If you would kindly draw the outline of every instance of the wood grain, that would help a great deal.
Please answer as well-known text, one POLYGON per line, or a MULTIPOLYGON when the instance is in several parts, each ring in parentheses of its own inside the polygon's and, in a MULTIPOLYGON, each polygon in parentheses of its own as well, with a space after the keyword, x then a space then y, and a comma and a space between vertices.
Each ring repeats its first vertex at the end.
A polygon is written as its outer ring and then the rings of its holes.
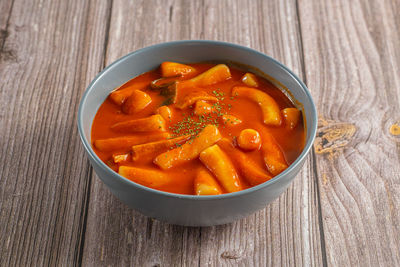
MULTIPOLYGON (((265 209, 245 219, 228 225, 204 228, 190 228, 174 226, 151 220, 128 208, 113 197, 97 177, 94 178, 90 196, 90 201, 83 259, 83 265, 106 266, 110 265, 129 266, 191 266, 195 265, 206 266, 244 265, 251 266, 274 266, 278 265, 317 266, 323 265, 323 255, 320 238, 318 198, 312 158, 305 163, 304 169, 287 192, 265 209)), ((156 43, 181 39, 212 39, 232 42, 258 49, 271 55, 285 63, 297 73, 302 75, 301 49, 296 5, 294 1, 135 1, 128 3, 122 0, 113 2, 107 50, 106 64, 136 49, 156 43)))
POLYGON ((328 266, 400 266, 400 188, 399 139, 389 133, 390 126, 400 120, 400 64, 399 1, 320 1, 300 0, 299 5, 301 26, 304 48, 306 80, 318 105, 319 112, 326 120, 321 120, 319 136, 321 142, 317 154, 317 163, 323 220, 323 225, 328 266))
POLYGON ((95 1, 1 0, 0 6, 0 266, 50 265, 55 266, 198 266, 400 266, 400 136, 388 131, 400 123, 400 1, 343 1, 288 0, 284 1, 240 0, 229 1, 141 0, 127 1, 121 0, 95 1), (77 107, 83 90, 102 68, 131 51, 156 43, 182 39, 211 39, 231 42, 255 48, 280 60, 308 83, 321 115, 315 149, 290 187, 281 197, 259 212, 232 224, 203 228, 174 226, 149 219, 128 208, 112 195, 92 172, 77 135, 76 118, 77 107))
POLYGON ((81 94, 92 77, 102 68, 106 26, 103 19, 107 13, 107 4, 79 1, 16 1, 1 1, 1 22, 3 41, 0 62, 0 223, 0 266, 57 265, 71 266, 80 262, 82 237, 85 231, 85 216, 91 171, 78 137, 76 123, 76 113, 81 94))
POLYGON ((2 15, 0 17, 0 59, 7 57, 8 57, 10 50, 6 45, 5 47, 5 41, 7 38, 9 34, 8 30, 9 26, 9 22, 10 20, 14 1, 12 0, 9 0, 5 1, 1 1, 0 4, 0 10, 2 11, 2 15))

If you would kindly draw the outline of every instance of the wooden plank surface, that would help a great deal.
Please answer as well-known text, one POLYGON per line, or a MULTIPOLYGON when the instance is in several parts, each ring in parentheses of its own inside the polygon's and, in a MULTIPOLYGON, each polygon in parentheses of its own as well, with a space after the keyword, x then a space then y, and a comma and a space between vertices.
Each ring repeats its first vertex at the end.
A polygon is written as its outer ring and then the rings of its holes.
POLYGON ((385 0, 381 1, 250 0, 196 1, 172 0, 127 1, 119 0, 99 1, 1 0, 0 6, 0 266, 50 265, 55 266, 221 266, 400 266, 400 136, 395 132, 400 123, 400 1, 385 0), (101 69, 126 53, 156 43, 181 39, 211 39, 232 42, 255 48, 280 60, 307 82, 322 116, 314 152, 307 160, 302 171, 283 195, 260 212, 232 224, 202 228, 174 226, 149 219, 128 208, 112 195, 92 172, 77 135, 76 122, 77 105, 86 86, 101 69))
MULTIPOLYGON (((290 188, 277 200, 263 210, 243 220, 227 225, 203 228, 188 228, 170 225, 149 219, 130 209, 113 197, 96 176, 93 180, 86 231, 83 259, 83 265, 106 266, 110 265, 125 266, 195 266, 223 266, 227 265, 268 266, 323 266, 319 224, 316 182, 313 170, 313 162, 309 159, 301 173, 290 188)), ((139 48, 160 42, 183 39, 212 39, 233 42, 254 48, 271 55, 285 63, 297 73, 302 75, 301 49, 296 5, 294 1, 132 1, 129 5, 124 1, 113 1, 106 56, 106 65, 118 58, 139 48)))
POLYGON ((76 120, 76 112, 82 92, 92 78, 103 66, 103 54, 106 29, 107 4, 79 1, 1 1, 0 25, 2 34, 0 65, 0 231, 0 266, 29 266, 58 265, 71 266, 81 261, 82 239, 85 229, 85 216, 91 171, 77 133, 76 120))
POLYGON ((321 1, 301 0, 299 5, 307 82, 317 103, 320 114, 325 119, 321 121, 316 145, 318 176, 321 195, 321 208, 328 266, 400 266, 400 138, 389 132, 390 128, 400 124, 400 45, 399 19, 400 1, 321 1))

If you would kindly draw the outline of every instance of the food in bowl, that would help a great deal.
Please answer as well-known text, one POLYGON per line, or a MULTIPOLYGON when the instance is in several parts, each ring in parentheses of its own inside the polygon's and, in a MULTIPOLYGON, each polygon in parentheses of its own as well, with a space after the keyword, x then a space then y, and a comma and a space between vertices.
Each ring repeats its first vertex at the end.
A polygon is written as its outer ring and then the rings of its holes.
POLYGON ((92 124, 92 147, 101 160, 122 176, 132 181, 148 187, 172 193, 196 195, 216 195, 240 191, 265 182, 282 172, 302 153, 305 141, 305 130, 302 112, 287 95, 266 79, 256 74, 231 65, 206 63, 184 64, 176 62, 163 62, 159 68, 139 75, 113 91, 99 108, 92 124))

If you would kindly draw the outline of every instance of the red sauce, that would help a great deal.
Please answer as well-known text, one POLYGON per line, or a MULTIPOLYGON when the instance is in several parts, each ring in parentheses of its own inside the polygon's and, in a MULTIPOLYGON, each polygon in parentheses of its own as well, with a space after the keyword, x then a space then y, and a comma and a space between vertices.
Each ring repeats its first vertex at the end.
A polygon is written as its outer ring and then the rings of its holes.
MULTIPOLYGON (((288 129, 284 122, 279 126, 271 126, 263 124, 263 114, 258 104, 251 100, 241 97, 232 97, 232 88, 236 86, 247 86, 241 80, 246 71, 230 67, 231 78, 200 89, 213 96, 218 95, 219 99, 219 105, 222 109, 219 115, 226 113, 238 118, 243 122, 235 126, 228 126, 221 122, 218 114, 212 114, 218 122, 218 128, 222 136, 234 142, 242 130, 250 128, 261 132, 264 128, 271 133, 279 145, 284 155, 286 162, 290 165, 299 155, 304 147, 305 135, 304 124, 301 115, 299 121, 294 129, 288 129)), ((109 96, 100 107, 93 121, 91 138, 92 144, 95 140, 127 136, 145 136, 150 133, 126 133, 113 130, 111 126, 117 123, 152 116, 164 101, 165 97, 160 95, 157 90, 152 90, 149 85, 153 81, 162 77, 159 68, 143 74, 129 81, 118 89, 119 90, 129 87, 135 84, 144 84, 141 90, 151 97, 152 102, 142 110, 133 114, 126 114, 121 110, 121 106, 115 104, 109 96)), ((182 194, 195 194, 194 181, 198 168, 204 164, 197 158, 163 172, 171 176, 172 181, 156 189, 164 191, 182 194)), ((149 169, 160 170, 152 161, 146 162, 136 162, 126 161, 122 163, 114 163, 112 156, 119 153, 130 153, 130 148, 107 151, 101 151, 93 144, 94 150, 99 157, 103 161, 115 171, 118 171, 119 165, 132 166, 149 169)), ((256 89, 265 92, 275 100, 280 110, 295 107, 284 93, 266 79, 257 76, 258 85, 256 89)), ((183 110, 177 109, 174 105, 170 105, 173 114, 172 119, 167 121, 167 131, 173 134, 174 125, 185 119, 190 115, 194 120, 199 118, 193 114, 193 105, 183 110)), ((260 150, 242 151, 268 173, 267 168, 260 150)), ((189 64, 197 71, 184 76, 184 80, 189 79, 211 68, 214 64, 203 63, 199 64, 189 64)), ((239 173, 239 178, 244 190, 251 186, 239 173)), ((222 192, 227 192, 222 186, 222 192)), ((178 90, 178 97, 182 94, 178 90)))

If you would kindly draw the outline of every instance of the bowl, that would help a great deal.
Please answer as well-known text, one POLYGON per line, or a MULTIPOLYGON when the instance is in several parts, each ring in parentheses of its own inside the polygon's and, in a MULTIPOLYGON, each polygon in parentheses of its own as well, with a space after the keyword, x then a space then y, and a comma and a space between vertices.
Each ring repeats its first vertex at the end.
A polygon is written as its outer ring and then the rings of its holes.
POLYGON ((149 217, 172 224, 188 226, 209 226, 229 223, 249 215, 263 208, 285 191, 295 177, 299 172, 312 145, 316 134, 317 120, 316 109, 309 91, 302 81, 285 66, 269 56, 252 49, 234 44, 215 41, 195 40, 163 43, 144 48, 131 53, 119 59, 100 72, 90 84, 84 93, 80 103, 78 114, 78 126, 80 137, 91 164, 97 175, 114 195, 130 207, 149 217), (184 195, 165 192, 146 187, 128 180, 112 170, 96 155, 91 146, 91 126, 97 110, 112 90, 136 76, 155 68, 163 61, 176 61, 184 63, 189 63, 209 61, 227 62, 238 62, 244 65, 252 67, 254 71, 267 77, 272 77, 272 81, 283 90, 290 89, 290 95, 302 104, 306 125, 306 139, 304 149, 297 159, 283 172, 267 182, 242 191, 214 196, 206 196, 184 195))

